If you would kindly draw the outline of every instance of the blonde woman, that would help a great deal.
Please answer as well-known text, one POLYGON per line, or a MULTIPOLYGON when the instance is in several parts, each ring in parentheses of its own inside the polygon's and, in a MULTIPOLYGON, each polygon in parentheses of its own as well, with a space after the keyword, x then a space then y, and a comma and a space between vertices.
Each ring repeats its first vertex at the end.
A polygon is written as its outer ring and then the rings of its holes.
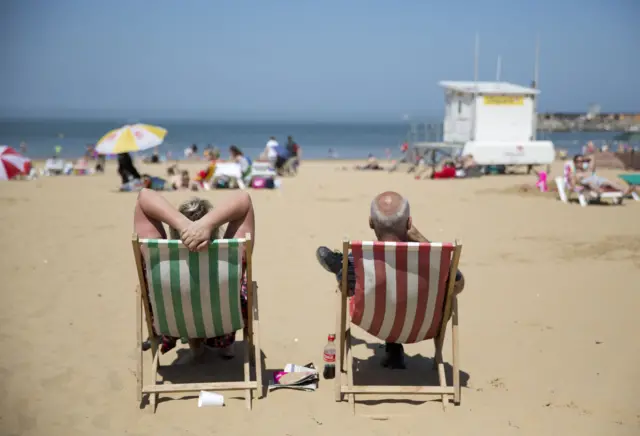
MULTIPOLYGON (((160 193, 144 188, 138 195, 134 213, 134 229, 140 238, 157 239, 181 239, 185 246, 192 251, 205 250, 211 241, 219 237, 220 226, 227 225, 223 239, 244 238, 246 233, 250 233, 255 244, 255 215, 250 195, 243 191, 237 192, 215 207, 206 199, 194 197, 184 202, 177 208, 171 205, 160 193)), ((219 349, 223 358, 233 358, 232 347, 235 341, 235 332, 221 337, 209 338, 204 341, 207 346, 219 349)), ((247 296, 246 277, 243 271, 243 280, 241 294, 241 304, 243 317, 247 317, 247 296)), ((176 346, 176 338, 163 337, 161 351, 164 353, 176 346)), ((202 341, 194 340, 189 342, 193 353, 197 355, 203 353, 202 341)), ((150 345, 147 340, 143 346, 147 350, 150 345)))

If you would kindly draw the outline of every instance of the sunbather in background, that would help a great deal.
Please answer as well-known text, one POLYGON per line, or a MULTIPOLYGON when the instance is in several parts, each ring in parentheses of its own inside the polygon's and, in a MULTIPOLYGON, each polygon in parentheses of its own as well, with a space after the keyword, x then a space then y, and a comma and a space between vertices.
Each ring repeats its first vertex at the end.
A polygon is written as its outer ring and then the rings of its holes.
POLYGON ((367 163, 364 165, 356 165, 355 168, 357 170, 383 170, 383 167, 380 166, 377 160, 373 154, 369 154, 367 159, 367 163))
MULTIPOLYGON (((374 232, 378 241, 403 242, 430 242, 413 226, 410 211, 410 206, 408 201, 396 192, 388 191, 377 195, 372 202, 369 222, 369 226, 374 232)), ((322 246, 317 249, 316 254, 318 261, 326 270, 335 274, 339 284, 342 276, 342 266, 343 254, 338 251, 333 251, 326 247, 322 246)), ((383 366, 394 369, 405 369, 403 344, 385 343, 386 356, 382 363, 383 366)), ((349 297, 353 296, 355 284, 355 273, 352 255, 349 253, 347 277, 348 282, 347 286, 349 297)), ((455 294, 461 292, 464 286, 464 279, 459 270, 456 275, 455 294)))
MULTIPOLYGON (((207 200, 195 197, 184 202, 176 209, 161 194, 144 188, 138 196, 134 213, 134 229, 140 238, 157 239, 181 239, 191 252, 205 249, 211 241, 218 238, 219 229, 222 225, 228 224, 223 239, 236 238, 244 238, 246 233, 250 233, 255 242, 255 219, 251 197, 245 192, 236 192, 215 208, 207 200), (169 234, 164 227, 164 223, 169 227, 169 234)), ((220 349, 222 357, 233 358, 232 346, 235 341, 235 333, 203 340, 207 346, 220 349)), ((243 279, 240 298, 243 317, 246 323, 247 313, 247 284, 243 266, 243 279)), ((175 347, 177 338, 163 337, 161 349, 163 353, 175 347)), ((190 340, 189 345, 196 356, 204 351, 201 340, 190 340)), ((143 345, 143 349, 148 349, 150 345, 148 340, 143 345)))
POLYGON ((629 195, 637 190, 635 186, 627 186, 619 182, 611 181, 596 174, 595 158, 581 155, 576 155, 573 160, 575 169, 572 175, 571 185, 576 186, 581 185, 589 189, 599 193, 609 190, 613 190, 621 192, 625 195, 629 195))

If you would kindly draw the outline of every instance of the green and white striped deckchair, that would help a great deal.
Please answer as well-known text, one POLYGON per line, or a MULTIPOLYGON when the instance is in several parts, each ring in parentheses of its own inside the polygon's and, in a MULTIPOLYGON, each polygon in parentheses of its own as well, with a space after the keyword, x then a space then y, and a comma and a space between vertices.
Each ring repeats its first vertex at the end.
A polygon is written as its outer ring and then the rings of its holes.
MULTIPOLYGON (((182 392, 204 390, 228 390, 237 389, 246 390, 247 405, 250 409, 252 390, 262 391, 259 342, 258 337, 257 302, 255 298, 251 272, 251 239, 249 234, 245 239, 214 240, 203 252, 191 252, 178 240, 139 239, 135 234, 133 244, 140 283, 139 304, 145 311, 147 328, 152 344, 153 363, 152 368, 153 386, 142 386, 142 350, 138 369, 139 401, 144 393, 150 394, 150 403, 154 411, 158 392, 182 392), (245 345, 245 380, 241 382, 173 384, 157 384, 156 379, 159 362, 158 344, 161 336, 179 337, 188 339, 209 338, 236 332, 244 329, 245 345), (243 256, 246 262, 248 302, 248 321, 246 326, 243 319, 240 302, 243 271, 243 256), (256 381, 251 381, 249 366, 252 348, 256 365, 256 381)), ((142 324, 140 319, 138 337, 141 349, 142 337, 142 324)))

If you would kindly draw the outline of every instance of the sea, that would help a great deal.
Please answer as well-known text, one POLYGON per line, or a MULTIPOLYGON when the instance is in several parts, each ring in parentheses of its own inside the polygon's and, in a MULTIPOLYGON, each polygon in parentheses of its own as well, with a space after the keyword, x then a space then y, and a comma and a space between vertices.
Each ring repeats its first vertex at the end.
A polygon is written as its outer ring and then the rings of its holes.
MULTIPOLYGON (((422 123, 394 122, 273 122, 155 120, 149 119, 144 122, 165 127, 168 132, 164 142, 159 148, 161 155, 166 156, 169 151, 171 159, 183 158, 185 148, 194 144, 201 150, 210 145, 220 148, 223 157, 227 155, 229 145, 238 145, 246 155, 256 158, 263 150, 266 142, 273 135, 282 144, 290 135, 302 147, 303 159, 365 159, 370 153, 380 159, 398 157, 400 153, 399 146, 405 141, 441 141, 441 124, 427 120, 422 123)), ((111 120, 49 119, 0 119, 0 145, 8 145, 17 149, 21 143, 26 144, 26 155, 33 159, 51 158, 56 147, 60 147, 62 157, 73 159, 84 154, 88 145, 94 144, 107 132, 126 123, 121 121, 111 120)), ((565 149, 571 154, 579 153, 588 140, 599 146, 605 143, 615 144, 613 139, 618 132, 540 132, 537 139, 552 140, 557 149, 565 149)))

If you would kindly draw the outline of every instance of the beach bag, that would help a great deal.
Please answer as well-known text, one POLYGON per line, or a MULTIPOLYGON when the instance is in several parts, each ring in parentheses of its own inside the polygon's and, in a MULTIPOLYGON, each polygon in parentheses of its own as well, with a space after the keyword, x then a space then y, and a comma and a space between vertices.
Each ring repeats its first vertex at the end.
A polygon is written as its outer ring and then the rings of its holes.
POLYGON ((266 188, 266 179, 265 179, 261 177, 254 177, 252 181, 252 187, 255 189, 261 189, 266 188))

